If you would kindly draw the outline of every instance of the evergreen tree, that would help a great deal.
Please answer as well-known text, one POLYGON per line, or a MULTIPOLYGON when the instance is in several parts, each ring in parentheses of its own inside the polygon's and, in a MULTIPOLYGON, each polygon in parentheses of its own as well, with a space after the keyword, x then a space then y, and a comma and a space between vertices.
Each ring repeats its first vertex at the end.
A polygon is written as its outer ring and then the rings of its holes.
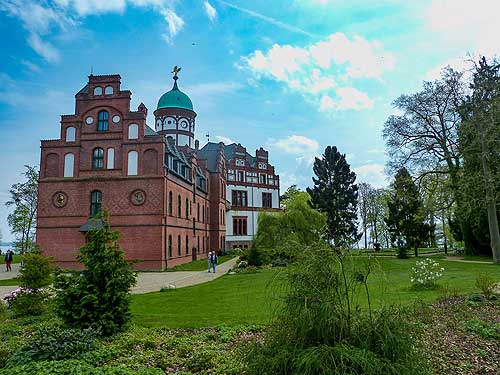
POLYGON ((415 256, 418 256, 418 246, 429 238, 429 234, 434 226, 424 223, 425 216, 421 197, 417 187, 406 168, 402 168, 397 172, 393 186, 392 198, 388 201, 388 215, 386 222, 390 232, 392 241, 397 244, 399 251, 398 256, 401 258, 407 258, 407 249, 414 248, 415 256))
POLYGON ((99 328, 104 335, 110 335, 120 330, 130 318, 129 306, 130 302, 130 288, 136 283, 135 274, 129 263, 125 261, 123 252, 118 245, 119 233, 111 230, 107 213, 103 213, 101 218, 96 219, 96 228, 88 232, 86 245, 81 248, 77 259, 86 267, 83 271, 69 274, 59 273, 56 278, 55 287, 57 291, 56 300, 56 310, 59 316, 69 325, 74 327, 85 328, 92 326, 99 328))
POLYGON ((345 158, 345 154, 341 154, 335 146, 328 146, 325 151, 321 159, 316 157, 313 168, 316 178, 313 176, 314 187, 306 189, 311 197, 312 206, 322 212, 326 213, 329 236, 335 246, 351 246, 359 240, 361 236, 357 231, 357 211, 358 189, 357 185, 355 184, 356 174, 350 170, 350 167, 345 158))

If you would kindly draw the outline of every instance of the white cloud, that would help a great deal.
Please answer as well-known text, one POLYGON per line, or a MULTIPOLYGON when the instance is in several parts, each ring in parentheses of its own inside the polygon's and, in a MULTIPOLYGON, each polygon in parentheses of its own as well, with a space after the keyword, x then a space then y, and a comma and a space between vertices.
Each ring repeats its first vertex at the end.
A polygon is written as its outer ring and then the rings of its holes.
POLYGON ((1 0, 0 5, 0 12, 4 12, 9 16, 17 18, 21 21, 24 29, 28 31, 27 41, 30 47, 48 62, 51 63, 59 61, 61 54, 50 39, 57 36, 66 35, 69 28, 77 26, 80 21, 87 16, 112 12, 117 13, 123 13, 128 6, 141 7, 149 7, 154 11, 163 16, 166 23, 166 30, 162 35, 163 39, 169 43, 184 27, 184 21, 175 11, 173 7, 174 0, 57 0, 38 2, 31 0, 1 0))
POLYGON ((498 42, 498 36, 500 33, 500 22, 498 22, 498 15, 500 11, 500 3, 497 1, 485 0, 432 0, 429 7, 425 9, 424 13, 422 16, 425 23, 429 30, 435 33, 436 37, 441 37, 447 48, 454 47, 458 47, 463 50, 464 46, 468 52, 489 55, 498 54, 500 50, 498 42))
POLYGON ((218 140, 216 141, 222 142, 226 145, 231 145, 229 144, 238 143, 236 142, 230 138, 225 136, 221 136, 219 135, 215 137, 218 140))
POLYGON ((315 140, 308 138, 304 136, 296 135, 292 135, 285 138, 280 139, 271 143, 271 147, 275 149, 283 151, 290 154, 296 155, 296 161, 300 164, 305 163, 303 164, 309 165, 313 163, 316 156, 318 156, 319 147, 319 143, 315 140))
POLYGON ((462 57, 458 57, 450 59, 443 63, 430 70, 424 75, 423 80, 429 81, 433 81, 439 79, 444 68, 448 66, 457 71, 469 71, 473 66, 471 61, 471 57, 464 56, 462 57))
POLYGON ((368 164, 353 168, 351 169, 356 173, 357 177, 357 183, 362 182, 366 182, 378 188, 384 187, 388 185, 388 180, 386 175, 384 171, 384 166, 380 164, 368 164))
POLYGON ((342 110, 351 109, 357 110, 373 108, 374 102, 373 100, 369 98, 367 94, 356 89, 352 87, 344 87, 336 90, 336 92, 340 99, 337 105, 337 108, 342 110))
POLYGON ((204 5, 205 11, 209 19, 212 21, 216 18, 217 14, 217 12, 215 8, 207 1, 204 1, 204 5))
POLYGON ((336 33, 323 40, 304 47, 275 44, 265 52, 257 50, 248 56, 242 58, 243 65, 249 69, 257 79, 264 77, 273 79, 286 85, 289 89, 299 92, 307 99, 315 103, 320 110, 368 109, 373 107, 373 100, 365 93, 353 87, 356 80, 363 79, 382 80, 383 73, 393 68, 395 63, 393 55, 384 51, 381 44, 375 41, 369 41, 359 36, 354 36, 351 40, 344 33, 336 33))
POLYGON ((41 71, 40 67, 36 64, 33 63, 33 62, 26 60, 22 59, 24 60, 20 60, 20 63, 33 72, 38 73, 42 72, 41 71))

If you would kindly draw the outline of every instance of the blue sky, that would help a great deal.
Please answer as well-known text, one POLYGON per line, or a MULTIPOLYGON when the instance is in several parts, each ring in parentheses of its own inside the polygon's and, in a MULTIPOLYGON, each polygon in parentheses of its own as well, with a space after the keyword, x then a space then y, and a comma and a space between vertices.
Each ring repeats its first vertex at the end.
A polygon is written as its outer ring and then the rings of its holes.
POLYGON ((435 78, 443 66, 463 67, 466 53, 496 54, 500 27, 496 19, 500 7, 495 0, 358 1, 328 0, 208 0, 55 0, 51 1, 3 0, 0 4, 0 33, 3 39, 0 54, 0 227, 5 241, 12 239, 6 223, 7 210, 4 206, 9 187, 19 180, 25 164, 38 164, 40 140, 58 138, 60 115, 74 112, 74 94, 85 84, 92 66, 94 74, 121 74, 123 89, 131 89, 133 107, 143 101, 152 114, 160 95, 172 87, 171 67, 181 65, 179 87, 191 97, 197 114, 197 136, 203 144, 209 131, 211 141, 241 142, 252 153, 261 146, 270 151, 270 159, 280 175, 283 189, 294 183, 305 188, 311 181, 311 162, 328 145, 335 145, 344 153, 361 180, 380 186, 386 185, 384 145, 381 132, 385 119, 394 112, 391 103, 400 94, 413 92, 421 86, 422 80, 435 78))

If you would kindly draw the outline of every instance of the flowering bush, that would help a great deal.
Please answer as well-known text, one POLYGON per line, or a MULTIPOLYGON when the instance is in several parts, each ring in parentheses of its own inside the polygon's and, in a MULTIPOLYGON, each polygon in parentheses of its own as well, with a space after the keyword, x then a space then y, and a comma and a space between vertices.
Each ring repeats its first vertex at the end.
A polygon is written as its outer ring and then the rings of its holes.
POLYGON ((11 310, 13 310, 16 316, 20 316, 39 315, 43 313, 50 298, 49 292, 41 289, 34 289, 23 287, 21 287, 16 289, 3 298, 11 310))
POLYGON ((439 263, 429 258, 427 258, 421 261, 417 261, 415 265, 412 269, 410 278, 410 282, 416 287, 430 288, 434 286, 436 281, 441 278, 443 274, 444 268, 441 267, 439 263))

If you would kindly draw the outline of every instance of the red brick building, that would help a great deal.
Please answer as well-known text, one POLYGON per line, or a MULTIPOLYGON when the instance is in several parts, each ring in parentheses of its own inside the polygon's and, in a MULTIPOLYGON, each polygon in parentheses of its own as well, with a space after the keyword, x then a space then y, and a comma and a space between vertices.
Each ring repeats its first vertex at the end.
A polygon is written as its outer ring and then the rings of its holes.
POLYGON ((224 216, 226 208, 225 192, 226 172, 223 146, 205 155, 204 161, 197 157, 198 143, 194 138, 196 116, 190 99, 178 89, 176 76, 173 89, 162 96, 154 113, 156 131, 146 125, 147 109, 142 102, 135 112, 130 109, 131 91, 121 89, 121 77, 117 75, 90 76, 86 86, 76 94, 75 114, 61 116, 60 138, 56 140, 41 140, 41 149, 37 241, 46 255, 54 257, 56 262, 64 267, 79 267, 74 255, 85 242, 85 233, 91 226, 89 219, 102 209, 109 210, 111 226, 121 233, 120 244, 129 260, 138 260, 137 269, 161 269, 206 256, 209 250, 219 251, 224 248, 225 234, 224 216))

